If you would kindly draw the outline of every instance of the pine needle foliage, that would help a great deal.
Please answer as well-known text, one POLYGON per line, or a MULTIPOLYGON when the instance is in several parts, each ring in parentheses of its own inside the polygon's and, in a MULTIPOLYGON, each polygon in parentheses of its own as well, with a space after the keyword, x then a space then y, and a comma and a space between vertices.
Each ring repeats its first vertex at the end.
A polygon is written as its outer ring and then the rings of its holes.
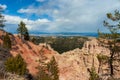
POLYGON ((53 56, 49 63, 45 64, 44 65, 39 67, 39 74, 38 72, 37 80, 59 80, 59 72, 57 63, 54 57, 53 56))
POLYGON ((19 75, 23 75, 27 72, 26 65, 26 64, 20 54, 19 53, 16 57, 12 57, 8 58, 6 62, 5 63, 5 69, 9 72, 14 73, 19 75))
POLYGON ((99 77, 95 70, 95 67, 93 65, 90 71, 90 79, 88 80, 99 80, 99 77))
POLYGON ((18 23, 19 28, 18 26, 17 31, 21 36, 21 38, 25 40, 29 40, 29 33, 25 23, 22 21, 21 21, 19 25, 18 23))
POLYGON ((107 21, 103 21, 104 26, 109 30, 109 33, 103 33, 99 31, 98 30, 99 37, 99 41, 100 39, 101 43, 104 43, 102 44, 110 50, 109 64, 110 68, 110 75, 113 76, 114 74, 114 67, 113 63, 115 59, 115 56, 118 55, 119 55, 120 50, 120 46, 118 44, 119 42, 118 41, 120 38, 120 14, 118 10, 116 10, 115 9, 114 14, 110 13, 106 13, 108 14, 106 15, 108 19, 107 21), (107 43, 106 41, 107 39, 107 43))
POLYGON ((59 75, 58 74, 59 72, 57 63, 55 59, 55 57, 52 57, 51 61, 47 64, 48 72, 50 76, 52 79, 53 80, 59 80, 59 75))
POLYGON ((11 49, 11 41, 9 36, 7 32, 3 39, 3 48, 10 49, 11 49))

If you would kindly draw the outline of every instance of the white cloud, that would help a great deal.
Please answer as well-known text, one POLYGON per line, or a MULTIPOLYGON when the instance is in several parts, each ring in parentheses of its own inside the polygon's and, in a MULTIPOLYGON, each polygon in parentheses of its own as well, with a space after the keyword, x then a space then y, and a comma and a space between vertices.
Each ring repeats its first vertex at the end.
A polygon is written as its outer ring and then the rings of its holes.
POLYGON ((3 9, 4 11, 7 7, 8 6, 4 4, 0 4, 0 7, 4 8, 3 9))
MULTIPOLYGON (((20 22, 21 21, 25 22, 26 26, 30 31, 38 29, 37 30, 43 29, 41 30, 44 30, 44 28, 43 28, 45 24, 49 24, 51 22, 47 19, 41 19, 33 20, 29 20, 26 18, 22 18, 18 16, 15 16, 5 15, 4 14, 6 21, 7 19, 6 24, 18 25, 20 22)), ((6 27, 9 28, 11 27, 6 27)), ((16 27, 17 27, 17 26, 16 25, 16 27)))
POLYGON ((37 13, 38 10, 34 9, 21 9, 17 11, 20 13, 37 13))
MULTIPOLYGON (((101 0, 91 0, 93 1, 87 0, 53 0, 48 0, 47 3, 43 4, 43 6, 40 5, 39 7, 31 6, 27 7, 29 8, 23 9, 23 8, 18 11, 18 12, 22 13, 31 14, 41 15, 42 14, 47 14, 52 17, 53 17, 54 20, 48 24, 45 23, 44 25, 47 26, 45 30, 52 31, 50 30, 59 31, 68 31, 87 32, 96 32, 100 25, 101 26, 102 26, 102 22, 105 18, 105 14, 108 12, 111 12, 115 10, 120 8, 120 4, 119 0, 105 0, 104 2, 101 0)), ((40 1, 42 0, 38 0, 40 1)), ((37 26, 36 28, 38 28, 37 26)))
POLYGON ((39 2, 44 2, 46 0, 35 0, 39 2))

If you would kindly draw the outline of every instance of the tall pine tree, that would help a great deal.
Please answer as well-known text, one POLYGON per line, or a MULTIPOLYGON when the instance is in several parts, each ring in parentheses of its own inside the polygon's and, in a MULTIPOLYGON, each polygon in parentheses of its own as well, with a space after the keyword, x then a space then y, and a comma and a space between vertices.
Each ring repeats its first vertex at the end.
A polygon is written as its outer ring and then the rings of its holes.
POLYGON ((22 39, 29 40, 29 33, 25 23, 22 21, 21 20, 20 24, 17 25, 20 27, 17 28, 17 32, 20 34, 22 39))
POLYGON ((115 14, 109 13, 107 13, 107 15, 108 21, 105 21, 103 22, 105 27, 109 30, 109 33, 103 33, 99 31, 98 34, 99 34, 99 38, 103 38, 98 40, 102 41, 100 40, 102 40, 103 45, 107 47, 108 49, 109 47, 110 53, 109 61, 110 71, 110 75, 113 76, 114 74, 115 66, 113 64, 115 60, 117 60, 116 56, 119 57, 120 48, 119 50, 120 46, 118 44, 118 42, 119 44, 118 39, 120 39, 120 32, 119 34, 120 30, 120 15, 119 11, 116 10, 114 13, 115 14), (110 24, 111 21, 112 24, 110 24), (106 41, 107 39, 107 43, 106 41))

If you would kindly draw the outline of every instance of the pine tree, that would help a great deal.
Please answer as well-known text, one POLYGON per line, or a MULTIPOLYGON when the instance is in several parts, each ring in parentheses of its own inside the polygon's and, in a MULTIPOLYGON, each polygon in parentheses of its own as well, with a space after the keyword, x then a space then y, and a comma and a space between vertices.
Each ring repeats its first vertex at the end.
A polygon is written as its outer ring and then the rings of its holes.
POLYGON ((21 20, 20 24, 17 25, 20 27, 17 28, 17 32, 20 33, 22 39, 29 40, 29 33, 25 23, 22 21, 21 20))
POLYGON ((9 36, 7 32, 5 36, 4 35, 3 44, 3 48, 10 49, 11 49, 11 41, 9 36))
POLYGON ((57 63, 55 59, 55 57, 52 57, 51 61, 47 64, 48 72, 50 76, 52 79, 53 80, 59 80, 59 75, 58 74, 59 72, 57 63))
POLYGON ((16 57, 12 57, 8 58, 6 62, 5 63, 5 67, 8 72, 11 72, 19 75, 23 75, 27 72, 26 65, 26 64, 22 58, 20 54, 19 53, 16 57))
POLYGON ((3 29, 5 25, 4 24, 5 20, 3 14, 2 16, 2 12, 5 10, 0 6, 0 28, 3 29))
POLYGON ((110 52, 109 62, 110 68, 110 75, 113 76, 114 74, 114 67, 113 63, 115 59, 116 61, 115 55, 119 55, 119 50, 120 52, 119 48, 120 48, 117 44, 118 44, 118 40, 120 37, 120 32, 119 34, 120 28, 120 15, 119 11, 116 10, 114 13, 115 14, 109 13, 107 13, 107 18, 111 21, 112 21, 113 24, 109 24, 109 22, 105 21, 103 22, 105 27, 109 30, 110 33, 103 33, 99 31, 98 30, 99 38, 103 38, 98 40, 102 41, 103 45, 108 48, 109 48, 110 52), (109 42, 104 41, 106 40, 109 42))
POLYGON ((42 63, 43 65, 42 64, 39 68, 39 72, 37 78, 37 80, 59 80, 59 73, 58 75, 59 72, 57 63, 54 57, 53 56, 49 63, 46 64, 42 63))

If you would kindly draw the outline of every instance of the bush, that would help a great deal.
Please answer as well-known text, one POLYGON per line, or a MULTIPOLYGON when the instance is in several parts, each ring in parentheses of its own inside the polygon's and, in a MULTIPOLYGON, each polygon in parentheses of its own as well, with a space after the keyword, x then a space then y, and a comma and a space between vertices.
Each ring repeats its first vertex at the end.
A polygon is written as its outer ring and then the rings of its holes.
POLYGON ((109 57, 105 55, 100 54, 96 56, 98 57, 96 58, 100 61, 98 62, 107 62, 109 58, 109 57))
POLYGON ((6 62, 5 63, 5 69, 9 72, 11 72, 19 75, 23 75, 27 72, 26 65, 26 64, 22 58, 20 54, 19 53, 16 57, 12 57, 8 58, 6 62))
POLYGON ((90 72, 90 79, 88 80, 99 80, 99 77, 97 73, 96 72, 94 67, 93 66, 89 72, 90 72))
POLYGON ((3 48, 10 49, 11 49, 11 41, 9 36, 6 32, 6 34, 3 39, 3 48))

